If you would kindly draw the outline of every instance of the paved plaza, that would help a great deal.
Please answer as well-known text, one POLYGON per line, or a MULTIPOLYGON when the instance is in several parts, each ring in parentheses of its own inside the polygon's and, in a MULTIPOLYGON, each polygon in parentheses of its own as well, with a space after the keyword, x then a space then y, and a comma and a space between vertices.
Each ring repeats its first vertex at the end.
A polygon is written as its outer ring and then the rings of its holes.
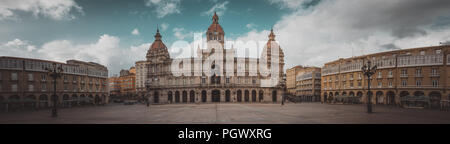
POLYGON ((151 105, 149 108, 141 104, 133 105, 111 104, 104 106, 99 106, 68 108, 59 110, 59 118, 50 118, 50 109, 46 110, 16 112, 12 113, 0 113, 0 123, 38 123, 100 124, 129 124, 133 123, 142 124, 226 124, 287 124, 370 124, 408 124, 427 123, 431 124, 438 123, 450 123, 450 112, 444 112, 435 110, 417 109, 407 109, 385 106, 374 106, 374 114, 367 114, 365 105, 332 105, 316 103, 307 103, 295 104, 289 103, 283 106, 279 104, 237 104, 225 103, 213 104, 182 104, 160 105, 151 105))

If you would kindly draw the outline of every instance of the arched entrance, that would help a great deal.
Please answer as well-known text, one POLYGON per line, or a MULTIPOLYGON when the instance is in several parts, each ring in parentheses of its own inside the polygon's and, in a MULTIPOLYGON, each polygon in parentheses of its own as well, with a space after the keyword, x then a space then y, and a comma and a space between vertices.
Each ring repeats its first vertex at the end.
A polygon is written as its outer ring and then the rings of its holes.
POLYGON ((78 100, 79 100, 77 95, 75 94, 73 94, 71 98, 71 106, 77 106, 78 104, 78 100))
POLYGON ((242 92, 243 91, 239 90, 237 92, 237 100, 238 102, 242 102, 242 92))
POLYGON ((187 96, 188 97, 187 91, 183 91, 182 94, 182 101, 183 103, 187 103, 187 98, 188 100, 187 96))
POLYGON ((156 91, 154 93, 153 99, 153 103, 159 103, 159 93, 160 92, 156 91))
POLYGON ((386 101, 388 105, 395 105, 395 93, 391 91, 390 91, 386 93, 387 99, 387 101, 386 101))
POLYGON ((210 101, 215 102, 220 102, 220 91, 218 90, 213 90, 212 93, 212 100, 210 101))
POLYGON ((3 111, 5 111, 6 107, 5 105, 5 101, 3 97, 3 96, 0 95, 0 112, 3 111))
POLYGON ((376 94, 376 103, 379 104, 384 104, 384 100, 383 93, 382 91, 377 91, 376 94))
POLYGON ((190 92, 190 96, 189 97, 190 103, 195 103, 195 93, 192 89, 190 92))
POLYGON ((207 102, 207 93, 204 89, 202 92, 202 98, 201 96, 202 102, 207 102))
POLYGON ((181 92, 177 91, 175 93, 175 103, 180 103, 180 93, 181 92))
POLYGON ((323 94, 324 96, 323 102, 327 102, 328 99, 327 94, 326 92, 323 94))
POLYGON ((256 102, 257 100, 257 95, 256 90, 253 90, 252 93, 252 102, 256 102))
MULTIPOLYGON (((98 104, 100 100, 100 96, 96 95, 95 94, 94 103, 96 106, 98 104)), ((63 101, 64 101, 64 100, 63 99, 63 101)))
POLYGON ((173 94, 170 90, 168 93, 168 102, 171 103, 173 102, 173 94))
POLYGON ((18 110, 21 106, 20 97, 16 95, 12 95, 14 96, 10 96, 8 99, 8 110, 14 111, 18 110))
POLYGON ((275 91, 272 91, 272 102, 275 103, 277 102, 277 91, 273 90, 275 91))
POLYGON ((333 102, 334 96, 333 98, 333 93, 331 91, 328 96, 327 102, 328 100, 329 103, 333 102))
POLYGON ((362 102, 363 93, 360 91, 358 91, 356 96, 359 97, 357 99, 359 104, 360 103, 362 102))
POLYGON ((434 91, 432 93, 431 91, 429 95, 430 101, 430 108, 434 109, 438 109, 440 108, 441 94, 440 92, 434 91))
POLYGON ((259 102, 262 102, 264 97, 264 93, 261 89, 259 92, 259 102))
POLYGON ((89 102, 89 104, 94 104, 94 97, 91 95, 88 96, 89 102))
POLYGON ((80 105, 85 105, 87 101, 86 98, 87 97, 83 94, 81 94, 80 97, 80 105))
MULTIPOLYGON (((63 107, 69 107, 70 103, 70 98, 68 94, 64 94, 63 97, 63 107)), ((97 99, 97 96, 96 97, 97 99)))
POLYGON ((231 100, 231 94, 230 90, 226 90, 225 93, 225 102, 230 102, 231 100))
POLYGON ((407 101, 405 101, 407 96, 409 96, 410 95, 408 91, 404 91, 400 92, 400 96, 399 94, 401 100, 401 104, 403 107, 406 103, 407 105, 407 101))
POLYGON ((24 105, 25 109, 30 110, 35 109, 36 107, 36 96, 32 95, 27 96, 24 100, 24 105))
POLYGON ((249 91, 247 90, 245 90, 244 97, 245 102, 249 102, 249 96, 250 98, 249 94, 249 91))

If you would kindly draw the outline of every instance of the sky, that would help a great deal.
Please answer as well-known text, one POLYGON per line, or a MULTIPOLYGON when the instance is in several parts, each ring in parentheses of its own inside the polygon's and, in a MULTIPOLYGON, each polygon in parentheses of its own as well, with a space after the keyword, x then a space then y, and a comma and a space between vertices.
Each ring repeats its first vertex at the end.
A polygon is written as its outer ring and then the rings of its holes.
POLYGON ((441 43, 450 44, 450 1, 446 0, 268 0, 130 0, 126 1, 114 0, 0 0, 0 56, 10 56, 45 59, 63 62, 69 59, 97 62, 108 67, 110 75, 119 73, 120 69, 127 69, 133 66, 136 61, 145 60, 145 55, 153 40, 158 26, 164 41, 172 56, 177 54, 175 43, 182 40, 192 44, 195 32, 204 34, 211 22, 211 17, 216 11, 219 16, 219 22, 224 29, 226 40, 257 41, 267 41, 271 27, 277 35, 276 39, 285 53, 286 68, 298 65, 317 66, 321 67, 325 63, 333 60, 377 52, 400 49, 430 46, 436 46, 441 43))

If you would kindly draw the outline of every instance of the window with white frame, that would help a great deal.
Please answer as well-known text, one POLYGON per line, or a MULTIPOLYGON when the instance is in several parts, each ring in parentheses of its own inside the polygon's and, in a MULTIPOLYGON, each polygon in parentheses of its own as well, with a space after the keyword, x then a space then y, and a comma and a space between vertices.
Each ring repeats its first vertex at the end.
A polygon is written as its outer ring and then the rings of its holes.
POLYGON ((33 92, 34 90, 34 85, 30 84, 29 86, 28 84, 28 90, 29 92, 33 92))
POLYGON ((416 86, 421 86, 422 85, 422 81, 420 80, 416 80, 416 86))
POLYGON ((46 81, 46 75, 45 74, 41 74, 41 81, 46 81))
POLYGON ((382 82, 378 82, 378 87, 382 87, 382 82))
POLYGON ((436 68, 432 68, 431 71, 431 75, 434 76, 438 76, 439 74, 438 75, 438 70, 436 68))
POLYGON ((422 72, 421 69, 416 69, 416 76, 418 77, 422 76, 422 72))
POLYGON ((391 71, 390 69, 388 73, 389 77, 392 77, 393 75, 392 69, 391 71))
POLYGON ((16 84, 12 84, 11 87, 11 91, 13 92, 17 92, 18 88, 18 85, 16 84))
POLYGON ((392 87, 392 81, 389 81, 388 84, 389 87, 392 87))
POLYGON ((407 80, 402 80, 402 86, 407 86, 407 80))
POLYGON ((425 55, 425 51, 420 51, 420 55, 425 55))
POLYGON ((41 84, 41 91, 46 91, 47 89, 45 82, 44 84, 41 84))
POLYGON ((407 69, 402 69, 401 72, 401 76, 407 76, 407 69))
POLYGON ((29 81, 33 81, 34 79, 33 74, 31 73, 28 74, 28 79, 29 81))
POLYGON ((14 80, 18 80, 18 74, 16 73, 11 73, 11 80, 16 81, 14 80))
POLYGON ((441 52, 441 50, 439 49, 435 51, 436 54, 440 54, 441 52))
POLYGON ((378 73, 378 78, 382 78, 382 72, 380 70, 378 73))
POLYGON ((434 87, 438 87, 439 85, 439 81, 437 80, 432 80, 432 86, 434 87))

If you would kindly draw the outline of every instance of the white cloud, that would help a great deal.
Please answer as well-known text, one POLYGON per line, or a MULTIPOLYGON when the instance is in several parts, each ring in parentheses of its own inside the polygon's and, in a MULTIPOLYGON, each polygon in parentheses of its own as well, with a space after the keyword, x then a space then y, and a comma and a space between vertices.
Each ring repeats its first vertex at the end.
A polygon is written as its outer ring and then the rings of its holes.
POLYGON ((142 60, 146 60, 146 54, 148 50, 152 43, 146 43, 136 46, 131 46, 128 52, 126 50, 125 53, 129 53, 131 61, 135 61, 134 62, 142 60))
POLYGON ((162 18, 170 14, 179 13, 180 13, 180 6, 181 0, 147 0, 146 2, 146 6, 153 8, 155 8, 154 11, 157 15, 158 18, 162 18))
POLYGON ((119 45, 120 39, 117 37, 105 34, 100 36, 99 40, 95 43, 91 44, 73 44, 73 42, 66 40, 57 40, 46 43, 37 52, 42 56, 53 59, 53 60, 64 61, 68 59, 77 59, 87 61, 93 61, 102 64, 106 65, 110 64, 112 57, 121 57, 119 52, 119 45))
POLYGON ((132 35, 139 35, 140 34, 138 29, 136 28, 132 30, 134 31, 131 32, 132 35))
POLYGON ((174 35, 177 39, 182 40, 186 38, 187 37, 193 37, 193 32, 191 31, 187 32, 184 28, 179 28, 177 27, 173 29, 174 35))
POLYGON ((6 56, 24 56, 33 58, 37 58, 36 57, 33 53, 35 51, 36 47, 33 45, 32 45, 25 41, 19 39, 16 39, 12 40, 0 45, 0 54, 6 56))
POLYGON ((161 30, 164 31, 169 27, 169 24, 165 23, 162 23, 161 26, 161 30))
POLYGON ((27 12, 31 12, 35 17, 42 16, 50 18, 56 20, 70 20, 76 17, 70 12, 74 10, 82 14, 83 14, 82 7, 77 4, 74 0, 0 0, 0 20, 9 19, 16 19, 17 17, 16 12, 20 11, 27 12))
MULTIPOLYGON (((335 60, 339 58, 355 56, 371 53, 389 50, 393 48, 410 48, 437 45, 441 42, 450 41, 450 30, 448 26, 444 28, 434 28, 431 26, 439 17, 450 14, 450 1, 446 1, 432 0, 428 1, 416 0, 398 0, 394 1, 386 0, 363 1, 357 0, 337 0, 333 1, 323 1, 314 7, 298 10, 286 15, 274 25, 274 31, 282 49, 284 50, 286 63, 286 68, 301 64, 308 65, 323 66, 324 63, 335 60)), ((268 30, 262 31, 252 31, 238 38, 238 40, 267 40, 268 30)))
POLYGON ((250 23, 245 26, 249 29, 254 29, 257 25, 253 23, 250 23))
POLYGON ((207 11, 203 12, 202 15, 213 15, 215 11, 218 15, 221 15, 219 16, 225 15, 224 14, 227 9, 227 4, 230 2, 226 1, 223 1, 225 2, 215 4, 212 8, 207 11))

